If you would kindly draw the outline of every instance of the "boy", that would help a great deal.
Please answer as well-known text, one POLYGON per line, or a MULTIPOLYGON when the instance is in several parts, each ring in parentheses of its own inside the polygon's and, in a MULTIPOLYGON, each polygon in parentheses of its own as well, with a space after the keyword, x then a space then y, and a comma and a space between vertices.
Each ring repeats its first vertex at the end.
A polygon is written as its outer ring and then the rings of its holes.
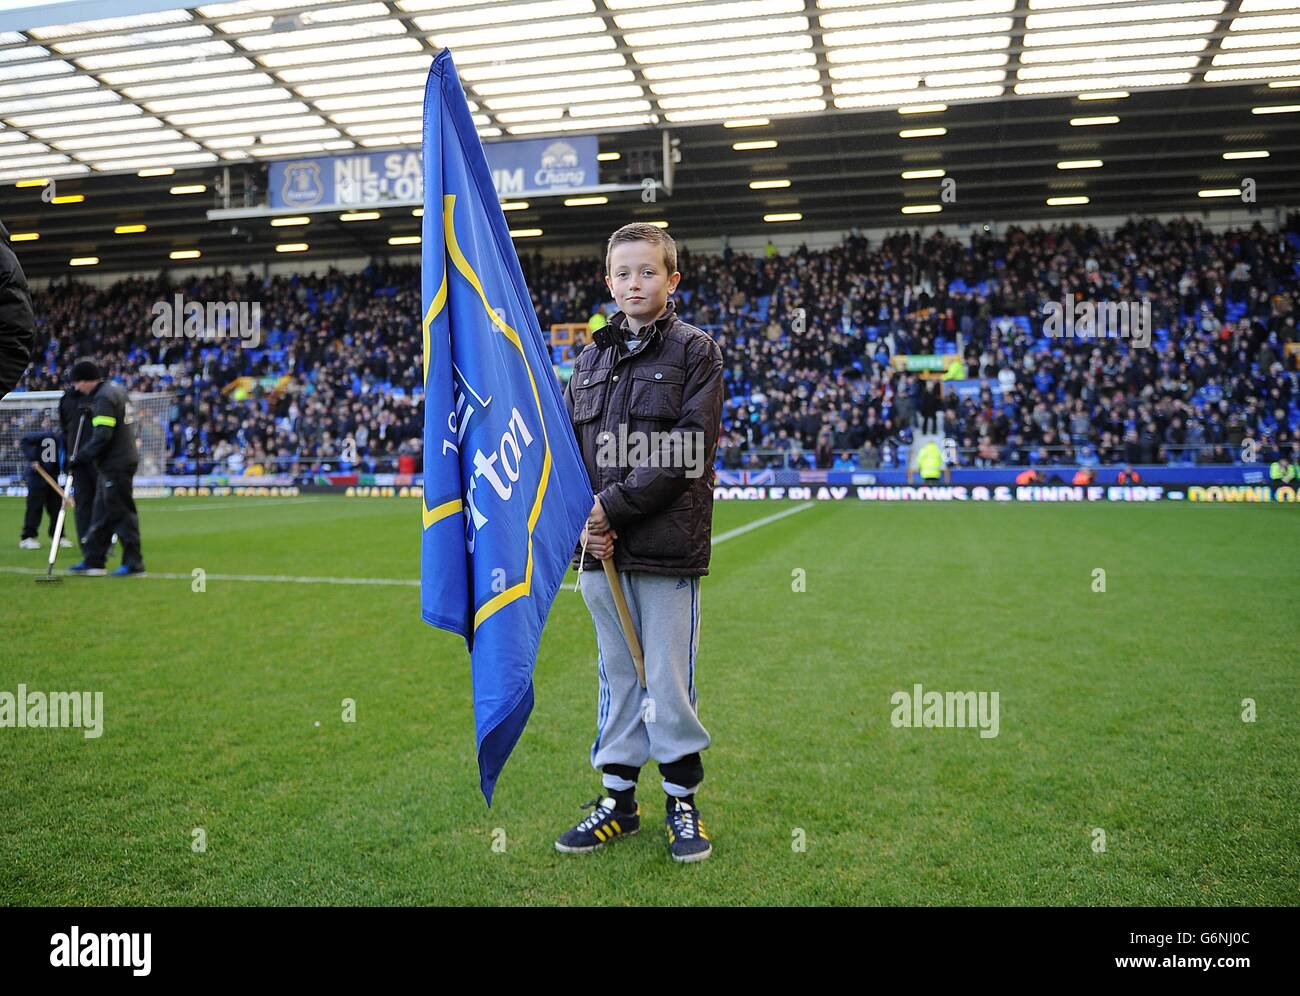
POLYGON ((700 755, 711 739, 697 717, 694 671, 700 624, 699 579, 707 573, 711 549, 712 469, 723 404, 722 351, 706 333, 678 319, 670 296, 680 280, 675 242, 663 230, 649 224, 629 224, 616 231, 608 242, 606 283, 619 310, 578 356, 565 392, 566 404, 596 495, 574 564, 580 569, 579 586, 594 621, 599 651, 598 729, 590 761, 603 776, 593 813, 560 836, 555 847, 562 852, 588 852, 640 829, 640 808, 634 796, 640 768, 651 759, 657 760, 666 796, 666 828, 671 856, 678 861, 702 861, 713 848, 700 820, 694 795, 704 776, 700 755), (641 688, 602 562, 613 557, 644 656, 646 687, 641 688))

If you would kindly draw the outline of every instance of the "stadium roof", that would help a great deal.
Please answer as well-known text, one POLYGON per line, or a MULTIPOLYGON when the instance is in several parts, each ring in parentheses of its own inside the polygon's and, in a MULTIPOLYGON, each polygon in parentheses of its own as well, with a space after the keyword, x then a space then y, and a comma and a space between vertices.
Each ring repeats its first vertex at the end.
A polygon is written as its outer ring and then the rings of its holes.
MULTIPOLYGON (((665 127, 681 140, 682 159, 672 196, 645 205, 635 193, 578 209, 539 198, 511 221, 572 243, 636 215, 668 221, 674 232, 714 234, 761 231, 772 214, 820 228, 901 223, 911 214, 978 220, 1044 215, 1048 196, 1079 213, 1204 208, 1199 192, 1256 180, 1258 207, 1295 205, 1299 199, 1300 3, 1242 0, 1119 3, 1090 0, 949 0, 945 2, 558 0, 392 0, 303 3, 263 0, 178 7, 174 3, 81 1, 21 8, 0 15, 0 211, 11 229, 39 234, 22 252, 33 273, 64 271, 75 254, 100 256, 105 266, 139 268, 191 247, 216 263, 274 252, 277 231, 264 222, 234 228, 205 219, 224 166, 234 166, 220 200, 260 197, 266 160, 419 144, 422 83, 434 53, 451 46, 484 140, 593 131, 619 160, 605 166, 614 183, 645 176, 665 127), (83 203, 45 204, 31 183, 48 178, 83 203), (173 186, 206 186, 197 197, 169 194, 173 186), (168 179, 139 178, 139 170, 179 170, 168 179), (113 233, 137 218, 146 232, 113 233)), ((312 250, 385 252, 388 238, 419 231, 408 211, 369 227, 315 219, 312 250)))

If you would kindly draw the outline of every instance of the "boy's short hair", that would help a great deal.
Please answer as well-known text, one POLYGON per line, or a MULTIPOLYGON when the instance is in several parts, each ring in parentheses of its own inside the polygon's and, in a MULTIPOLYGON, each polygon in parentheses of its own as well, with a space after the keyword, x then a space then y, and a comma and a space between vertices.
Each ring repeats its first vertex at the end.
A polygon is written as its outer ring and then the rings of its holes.
POLYGON ((668 276, 677 271, 677 251, 674 239, 659 227, 646 223, 629 223, 616 230, 611 236, 607 244, 606 269, 608 273, 611 268, 612 249, 618 245, 638 241, 651 242, 662 249, 668 276))

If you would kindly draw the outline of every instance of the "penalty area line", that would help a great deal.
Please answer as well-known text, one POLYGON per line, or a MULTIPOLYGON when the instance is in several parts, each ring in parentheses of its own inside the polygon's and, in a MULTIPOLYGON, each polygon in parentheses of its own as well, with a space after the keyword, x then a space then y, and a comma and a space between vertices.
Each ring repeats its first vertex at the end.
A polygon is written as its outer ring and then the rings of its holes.
MULTIPOLYGON (((205 581, 218 581, 264 583, 318 584, 352 586, 420 587, 420 581, 416 579, 340 577, 205 573, 205 581)), ((715 546, 812 507, 816 502, 806 502, 763 517, 713 537, 711 545, 715 546)), ((193 581, 193 574, 149 571, 142 580, 193 581)), ((45 568, 10 566, 0 566, 0 573, 36 576, 46 574, 45 568)), ((566 590, 577 591, 576 583, 563 585, 566 590)), ((59 571, 56 576, 69 577, 65 571, 59 571)), ((84 583, 84 579, 68 578, 76 583, 84 583)))
MULTIPOLYGON (((714 546, 815 506, 817 502, 806 502, 763 517, 713 537, 710 546, 714 546)), ((577 581, 563 586, 566 590, 577 591, 577 581)))

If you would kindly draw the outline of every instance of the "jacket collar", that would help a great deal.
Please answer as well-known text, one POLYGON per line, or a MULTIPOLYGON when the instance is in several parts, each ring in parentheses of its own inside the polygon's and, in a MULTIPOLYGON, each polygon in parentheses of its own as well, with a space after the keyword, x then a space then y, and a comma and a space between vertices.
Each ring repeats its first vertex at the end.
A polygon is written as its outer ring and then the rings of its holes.
MULTIPOLYGON (((598 332, 595 337, 598 347, 603 348, 612 345, 625 343, 627 339, 642 330, 630 328, 628 316, 620 310, 612 316, 607 326, 598 332)), ((652 338, 657 334, 662 335, 675 319, 675 301, 670 297, 663 311, 649 326, 641 326, 642 329, 649 328, 646 338, 652 338)))

